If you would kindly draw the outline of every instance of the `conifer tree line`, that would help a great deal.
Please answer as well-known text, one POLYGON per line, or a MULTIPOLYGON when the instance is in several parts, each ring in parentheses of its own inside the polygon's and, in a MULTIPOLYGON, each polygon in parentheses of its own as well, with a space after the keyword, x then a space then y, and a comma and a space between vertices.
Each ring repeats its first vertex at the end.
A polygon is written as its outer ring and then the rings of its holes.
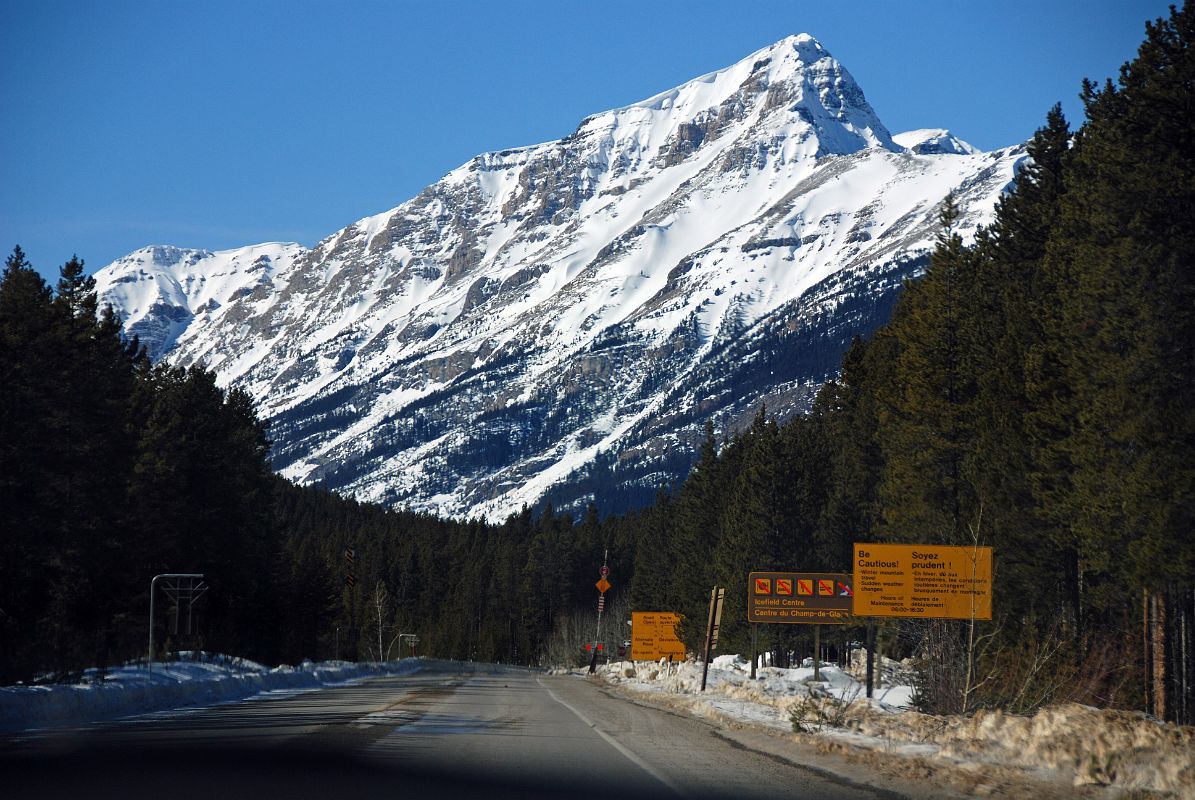
MULTIPOLYGON (((932 710, 959 711, 983 704, 1022 709, 1060 699, 1147 709, 1164 718, 1195 722, 1195 220, 1195 12, 1186 7, 1146 26, 1146 41, 1115 82, 1082 84, 1087 121, 1073 134, 1057 105, 1028 145, 1030 160, 972 247, 962 245, 953 197, 942 202, 940 234, 925 276, 906 285, 889 323, 846 353, 840 376, 824 385, 810 414, 777 427, 762 411, 751 428, 717 452, 711 434, 697 468, 677 494, 659 502, 648 550, 636 559, 634 591, 648 605, 679 608, 704 623, 700 597, 676 586, 676 575, 728 587, 723 636, 729 652, 750 651, 743 604, 748 570, 784 569, 850 571, 850 543, 884 541, 993 546, 995 554, 994 621, 980 630, 981 647, 968 652, 956 622, 889 624, 896 651, 923 659, 923 700, 932 710), (982 687, 957 686, 968 659, 976 660, 982 687)), ((783 645, 798 634, 779 626, 767 626, 769 640, 783 645)))
MULTIPOLYGON (((953 197, 941 205, 941 231, 926 275, 907 284, 888 324, 846 352, 839 375, 823 385, 810 412, 780 424, 761 408, 748 430, 719 435, 710 425, 696 466, 683 485, 661 488, 654 505, 604 520, 592 506, 580 521, 547 507, 514 515, 500 525, 388 510, 290 484, 269 472, 267 438, 246 393, 221 388, 205 369, 152 366, 109 311, 97 310, 93 284, 73 258, 53 292, 15 249, 0 280, 0 684, 144 657, 150 577, 161 572, 204 572, 210 585, 191 636, 160 627, 164 647, 200 647, 275 663, 310 658, 389 659, 413 652, 398 635, 415 633, 421 655, 541 664, 562 618, 596 613, 598 567, 608 549, 611 580, 633 609, 681 612, 685 643, 699 652, 710 586, 727 587, 720 652, 751 652, 752 632, 744 618, 749 570, 851 571, 851 543, 888 541, 991 546, 995 551, 994 616, 969 647, 958 622, 890 622, 880 626, 886 654, 919 658, 922 704, 931 711, 961 711, 985 705, 1021 712, 1062 700, 1149 710, 1164 718, 1195 723, 1195 265, 1194 14, 1186 7, 1146 26, 1146 41, 1115 82, 1082 85, 1087 121, 1074 133, 1056 106, 1029 144, 1030 159, 973 246, 962 245, 953 197)), ((781 663, 810 653, 806 626, 769 625, 756 630, 756 643, 781 663)), ((626 638, 625 620, 607 620, 607 646, 626 638)), ((828 633, 838 645, 863 639, 860 627, 828 633)))
POLYGON ((17 246, 6 261, 0 291, 0 684, 42 675, 67 677, 85 666, 99 666, 146 653, 149 580, 162 572, 203 572, 222 589, 195 607, 209 638, 233 652, 264 652, 273 646, 271 625, 246 611, 270 604, 271 558, 277 549, 269 511, 273 480, 267 466, 268 444, 246 393, 218 388, 213 374, 201 370, 151 366, 138 342, 122 338, 120 321, 107 309, 98 313, 93 283, 76 257, 63 266, 56 291, 51 291, 17 246))
MULTIPOLYGON (((375 660, 420 652, 446 657, 539 664, 555 619, 592 605, 603 549, 632 553, 631 542, 612 542, 593 509, 579 524, 549 508, 514 515, 502 525, 452 521, 358 503, 315 488, 299 488, 271 473, 268 439, 246 392, 218 387, 215 375, 200 367, 152 366, 136 340, 127 341, 110 309, 98 310, 94 284, 77 258, 65 264, 53 291, 16 247, 0 277, 0 686, 22 681, 77 679, 84 669, 143 659, 147 656, 150 579, 160 573, 202 573, 210 588, 193 609, 193 628, 176 627, 169 598, 158 594, 155 638, 161 659, 179 650, 203 650, 244 656, 269 664, 315 659, 375 660), (415 647, 396 638, 403 632, 420 637, 415 647)), ((610 559, 616 576, 630 572, 617 554, 610 559)))

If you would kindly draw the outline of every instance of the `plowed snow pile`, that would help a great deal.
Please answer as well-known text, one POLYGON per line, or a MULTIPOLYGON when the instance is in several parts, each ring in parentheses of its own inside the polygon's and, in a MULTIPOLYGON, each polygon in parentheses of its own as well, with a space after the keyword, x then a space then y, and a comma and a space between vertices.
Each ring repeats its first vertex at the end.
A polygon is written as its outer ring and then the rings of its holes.
POLYGON ((309 690, 381 674, 400 674, 417 671, 420 661, 415 659, 378 663, 331 661, 270 668, 242 658, 196 652, 183 654, 184 659, 156 664, 151 677, 144 663, 113 668, 102 673, 90 669, 77 684, 59 684, 0 687, 0 733, 87 724, 104 720, 182 708, 194 708, 233 702, 264 694, 273 695, 309 690))
POLYGON ((820 681, 814 681, 810 662, 798 669, 758 668, 756 680, 749 678, 749 662, 737 656, 720 656, 711 663, 705 693, 700 692, 702 665, 691 661, 676 665, 618 662, 601 669, 600 677, 627 690, 649 694, 668 705, 728 723, 751 724, 784 731, 823 749, 881 754, 886 757, 927 760, 975 773, 990 769, 1014 770, 1029 778, 1065 782, 1076 787, 1109 787, 1116 793, 1127 790, 1172 797, 1195 798, 1195 728, 1163 724, 1138 713, 1104 710, 1073 704, 1045 708, 1031 717, 981 710, 966 716, 935 717, 911 710, 913 693, 908 668, 886 660, 880 672, 884 679, 873 700, 867 700, 863 683, 834 665, 821 666, 820 681))

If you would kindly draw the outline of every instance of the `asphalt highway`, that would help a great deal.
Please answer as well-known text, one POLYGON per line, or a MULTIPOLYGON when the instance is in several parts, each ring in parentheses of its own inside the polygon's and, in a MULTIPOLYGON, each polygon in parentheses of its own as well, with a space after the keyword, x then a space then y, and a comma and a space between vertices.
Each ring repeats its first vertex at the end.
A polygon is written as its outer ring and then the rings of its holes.
POLYGON ((598 684, 573 676, 552 676, 517 668, 442 662, 410 675, 370 679, 361 683, 198 710, 153 715, 70 731, 47 732, 0 740, 0 767, 14 796, 135 796, 148 790, 166 797, 396 797, 622 797, 851 798, 892 798, 898 795, 821 772, 816 764, 799 764, 755 748, 712 724, 612 697, 598 684))

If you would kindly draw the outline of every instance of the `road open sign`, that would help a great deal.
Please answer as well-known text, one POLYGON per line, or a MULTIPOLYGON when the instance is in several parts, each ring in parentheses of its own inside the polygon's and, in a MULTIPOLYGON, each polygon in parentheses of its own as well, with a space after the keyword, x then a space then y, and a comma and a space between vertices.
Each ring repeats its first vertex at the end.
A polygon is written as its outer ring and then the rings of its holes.
POLYGON ((751 572, 748 581, 747 617, 749 622, 800 624, 844 624, 850 621, 852 604, 852 576, 842 573, 751 572))
POLYGON ((855 543, 854 548, 854 614, 863 617, 899 617, 941 619, 975 619, 990 620, 992 615, 992 549, 987 547, 855 543))
POLYGON ((671 656, 678 660, 683 660, 686 652, 685 647, 676 634, 676 628, 682 619, 680 614, 667 612, 632 612, 631 639, 631 659, 642 661, 654 661, 671 656))

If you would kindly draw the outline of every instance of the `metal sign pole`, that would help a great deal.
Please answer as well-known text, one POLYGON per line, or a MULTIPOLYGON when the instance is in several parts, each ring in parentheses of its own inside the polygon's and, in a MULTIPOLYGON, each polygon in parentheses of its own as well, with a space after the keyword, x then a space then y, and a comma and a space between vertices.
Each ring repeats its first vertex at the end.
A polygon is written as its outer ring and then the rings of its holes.
POLYGON ((595 673, 599 649, 602 645, 601 640, 601 621, 605 603, 604 598, 605 593, 611 585, 607 579, 609 574, 608 561, 608 549, 604 551, 603 564, 599 572, 601 577, 595 586, 599 591, 597 613, 597 622, 594 641, 592 647, 592 653, 588 671, 590 675, 595 673))

